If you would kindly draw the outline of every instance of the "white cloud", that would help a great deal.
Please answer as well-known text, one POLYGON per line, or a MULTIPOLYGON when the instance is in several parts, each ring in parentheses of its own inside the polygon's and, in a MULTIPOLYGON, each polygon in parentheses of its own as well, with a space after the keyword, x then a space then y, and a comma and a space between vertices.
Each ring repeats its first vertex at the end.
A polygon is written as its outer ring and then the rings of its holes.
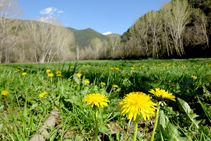
POLYGON ((108 35, 113 33, 109 31, 105 33, 102 34, 104 35, 108 35))
POLYGON ((40 10, 40 14, 46 14, 53 15, 56 10, 57 12, 57 9, 52 7, 50 7, 45 9, 41 11, 40 10))
POLYGON ((64 13, 63 12, 62 10, 58 10, 59 15, 60 13, 64 13))
POLYGON ((37 20, 42 22, 49 23, 51 22, 50 18, 51 20, 51 17, 39 17, 37 20))

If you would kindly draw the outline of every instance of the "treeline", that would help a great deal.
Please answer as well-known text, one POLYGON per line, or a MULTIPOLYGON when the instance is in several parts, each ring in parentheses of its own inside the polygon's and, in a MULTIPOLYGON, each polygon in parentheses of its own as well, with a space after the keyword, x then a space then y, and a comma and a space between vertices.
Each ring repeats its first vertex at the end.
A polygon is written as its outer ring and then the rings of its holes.
POLYGON ((211 0, 171 0, 173 1, 164 3, 159 11, 151 11, 140 17, 136 21, 133 26, 128 29, 121 38, 121 44, 118 49, 123 53, 118 55, 124 59, 139 58, 145 58, 149 57, 158 58, 179 58, 202 57, 211 57, 210 39, 211 29, 211 0))
POLYGON ((159 11, 151 11, 142 16, 137 18, 133 25, 121 36, 121 40, 116 40, 114 36, 110 38, 110 44, 108 45, 99 41, 97 43, 90 46, 80 51, 83 51, 81 59, 136 59, 152 57, 153 58, 186 58, 207 57, 211 57, 211 49, 210 45, 211 31, 211 0, 173 0, 170 2, 163 3, 159 11))
POLYGON ((16 0, 1 0, 0 7, 0 63, 8 63, 17 62, 21 63, 28 62, 37 62, 41 63, 48 62, 56 62, 74 60, 74 53, 70 51, 71 44, 73 44, 75 39, 73 33, 65 27, 64 28, 62 23, 54 18, 44 17, 38 17, 37 19, 23 20, 18 20, 22 13, 22 11, 16 0))
POLYGON ((18 20, 22 13, 21 9, 16 1, 17 0, 1 0, 0 9, 0 63, 10 63, 17 62, 21 63, 28 62, 37 62, 41 63, 48 62, 59 62, 75 60, 106 59, 136 59, 152 57, 155 58, 179 58, 202 57, 211 57, 211 49, 210 45, 211 31, 211 0, 174 0, 164 3, 159 11, 151 11, 138 18, 130 28, 121 36, 114 34, 109 35, 109 40, 106 39, 102 40, 99 38, 93 38, 86 47, 82 48, 75 43, 74 33, 69 29, 64 27, 61 21, 56 20, 55 18, 43 17, 38 17, 37 19, 23 20, 18 20))
MULTIPOLYGON (((92 39, 85 48, 81 48, 75 43, 75 39, 74 34, 70 29, 63 26, 62 22, 52 17, 38 17, 37 19, 33 19, 19 20, 19 19, 22 14, 22 9, 18 4, 16 0, 1 0, 0 9, 0 63, 19 63, 34 62, 38 63, 51 62, 59 62, 75 60, 94 59, 102 59, 115 58, 116 50, 119 44, 121 39, 119 35, 114 34, 103 40, 97 37, 92 39)), ((104 35, 99 34, 103 37, 104 35)))

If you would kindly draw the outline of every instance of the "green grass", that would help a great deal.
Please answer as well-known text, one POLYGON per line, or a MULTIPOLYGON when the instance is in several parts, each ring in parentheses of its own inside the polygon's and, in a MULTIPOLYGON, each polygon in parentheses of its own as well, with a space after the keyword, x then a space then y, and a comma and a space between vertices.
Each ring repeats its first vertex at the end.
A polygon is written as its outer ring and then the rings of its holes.
MULTIPOLYGON (((2 64, 0 67, 0 91, 5 90, 9 91, 8 96, 0 95, 0 112, 0 140, 28 140, 33 136, 55 107, 59 108, 61 124, 51 130, 52 135, 45 140, 63 140, 66 132, 72 133, 72 140, 83 138, 85 140, 91 140, 95 133, 95 113, 91 106, 87 106, 82 100, 87 94, 98 93, 106 95, 110 101, 109 106, 104 108, 99 108, 99 139, 106 140, 118 140, 128 138, 133 138, 133 131, 129 132, 129 129, 133 127, 135 123, 131 122, 130 127, 124 124, 129 122, 125 116, 121 115, 118 103, 127 93, 140 91, 149 94, 149 89, 160 88, 166 90, 184 101, 178 100, 175 102, 168 100, 164 102, 168 105, 161 108, 160 115, 166 120, 165 124, 158 118, 158 127, 155 136, 155 140, 161 140, 161 135, 165 139, 181 139, 181 138, 193 140, 209 139, 211 136, 209 131, 211 123, 210 124, 211 111, 210 107, 211 89, 210 85, 211 81, 211 64, 210 59, 184 59, 160 60, 149 59, 143 60, 126 61, 122 60, 115 61, 107 60, 85 61, 59 63, 29 64, 2 64), (47 68, 55 75, 51 78, 46 73, 47 68), (56 77, 56 71, 62 71, 62 77, 56 77), (38 96, 45 91, 49 93, 42 98, 38 96), (77 77, 76 73, 82 73, 81 79, 77 77), (167 133, 162 129, 176 131, 172 132, 167 133), (85 80, 90 80, 89 84, 82 83, 85 80), (115 132, 112 125, 117 125, 115 132), (107 84, 105 86, 101 85, 101 81, 107 84), (112 85, 118 85, 118 88, 113 88, 112 85), (28 74, 22 75, 23 71, 28 74), (191 77, 196 75, 197 79, 191 77), (197 122, 199 127, 197 129, 197 122), (127 131, 128 135, 125 135, 127 131)), ((139 122, 137 140, 149 140, 153 125, 143 121, 143 119, 139 122), (143 128, 141 121, 145 123, 143 128)))

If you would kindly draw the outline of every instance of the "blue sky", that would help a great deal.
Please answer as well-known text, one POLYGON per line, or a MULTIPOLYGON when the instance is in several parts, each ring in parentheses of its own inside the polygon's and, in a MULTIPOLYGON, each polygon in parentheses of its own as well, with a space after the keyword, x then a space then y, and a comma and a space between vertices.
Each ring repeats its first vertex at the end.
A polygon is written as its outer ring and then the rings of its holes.
POLYGON ((22 7, 23 11, 23 17, 26 19, 36 18, 40 16, 52 17, 52 16, 59 20, 61 20, 65 27, 71 27, 79 30, 82 29, 91 28, 98 32, 103 34, 108 32, 122 34, 133 24, 137 17, 142 15, 152 10, 159 10, 162 4, 168 0, 17 0, 18 4, 22 7))

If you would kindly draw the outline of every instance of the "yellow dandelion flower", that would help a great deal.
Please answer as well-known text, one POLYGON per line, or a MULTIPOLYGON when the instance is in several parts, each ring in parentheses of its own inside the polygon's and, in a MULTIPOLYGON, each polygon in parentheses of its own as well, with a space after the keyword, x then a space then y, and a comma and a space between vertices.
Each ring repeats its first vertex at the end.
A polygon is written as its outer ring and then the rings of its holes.
POLYGON ((100 83, 100 84, 105 86, 106 84, 103 82, 100 83))
POLYGON ((102 71, 105 71, 105 69, 102 69, 102 71))
POLYGON ((52 70, 48 69, 47 68, 46 73, 50 73, 51 71, 52 70))
POLYGON ((134 67, 131 67, 132 70, 134 70, 134 67))
POLYGON ((79 77, 77 78, 79 78, 83 75, 80 73, 75 74, 79 77))
POLYGON ((155 92, 152 88, 149 92, 153 94, 159 98, 165 99, 169 99, 173 101, 176 101, 175 98, 174 94, 173 96, 172 93, 169 93, 164 90, 163 90, 159 88, 155 88, 155 92))
POLYGON ((111 67, 110 70, 113 70, 113 67, 111 67))
POLYGON ((118 85, 112 85, 112 87, 117 88, 118 88, 118 85))
POLYGON ((63 76, 60 74, 55 75, 58 77, 59 77, 63 76))
POLYGON ((56 71, 57 76, 59 74, 61 74, 61 71, 56 71))
POLYGON ((6 90, 2 90, 1 93, 1 95, 8 95, 9 93, 10 92, 6 90))
POLYGON ((195 76, 191 76, 191 78, 196 79, 198 78, 195 76))
POLYGON ((85 104, 87 105, 91 105, 92 109, 93 107, 94 106, 98 106, 96 107, 102 106, 100 107, 108 106, 107 102, 110 102, 105 95, 102 95, 98 93, 93 93, 95 94, 88 94, 87 97, 84 98, 83 101, 88 103, 85 104))
POLYGON ((24 72, 23 71, 22 75, 26 75, 28 73, 24 72))
POLYGON ((49 78, 50 77, 53 77, 55 75, 52 73, 48 73, 49 78))
POLYGON ((83 83, 89 84, 91 82, 88 80, 84 80, 83 83))
POLYGON ((46 91, 42 93, 38 96, 41 98, 48 94, 46 91))
POLYGON ((71 81, 71 79, 68 79, 68 81, 71 81))
POLYGON ((117 70, 119 70, 119 68, 114 68, 117 70))
POLYGON ((16 73, 17 73, 17 69, 16 71, 13 72, 16 73))
POLYGON ((144 119, 145 121, 147 117, 148 121, 149 120, 151 116, 155 116, 156 105, 155 103, 151 101, 151 97, 142 92, 131 92, 125 96, 119 103, 120 108, 121 112, 122 116, 123 115, 127 114, 127 119, 133 120, 135 121, 138 115, 142 116, 144 119))

